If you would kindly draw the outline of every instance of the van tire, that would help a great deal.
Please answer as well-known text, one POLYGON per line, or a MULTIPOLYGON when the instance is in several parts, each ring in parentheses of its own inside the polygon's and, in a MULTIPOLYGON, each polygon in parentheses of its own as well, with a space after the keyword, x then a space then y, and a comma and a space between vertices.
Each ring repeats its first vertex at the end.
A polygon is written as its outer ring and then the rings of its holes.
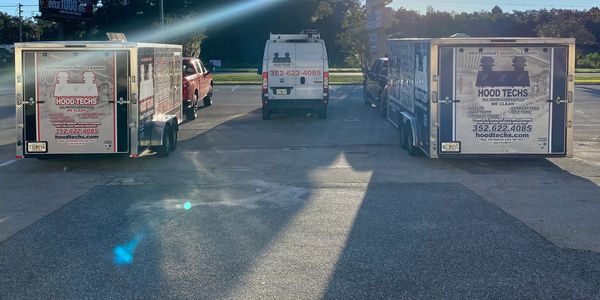
POLYGON ((414 138, 412 128, 409 127, 411 126, 407 126, 408 128, 408 141, 407 150, 410 156, 420 156, 421 154, 421 152, 419 148, 413 145, 414 141, 414 138))
POLYGON ((402 149, 407 150, 408 150, 408 140, 407 123, 400 122, 400 129, 399 127, 400 135, 400 144, 402 149))
POLYGON ((326 119, 327 117, 327 108, 325 108, 320 110, 319 109, 318 115, 319 119, 326 119))
POLYGON ((198 102, 197 95, 194 95, 194 98, 192 102, 192 107, 190 108, 189 106, 186 110, 186 119, 190 121, 192 121, 196 119, 198 114, 198 102))
POLYGON ((268 108, 263 107, 262 112, 262 119, 265 120, 270 120, 270 110, 269 112, 268 108))
POLYGON ((171 129, 169 125, 167 125, 163 133, 163 144, 155 149, 158 156, 158 157, 165 158, 163 157, 168 157, 171 150, 171 145, 173 138, 171 133, 171 129))

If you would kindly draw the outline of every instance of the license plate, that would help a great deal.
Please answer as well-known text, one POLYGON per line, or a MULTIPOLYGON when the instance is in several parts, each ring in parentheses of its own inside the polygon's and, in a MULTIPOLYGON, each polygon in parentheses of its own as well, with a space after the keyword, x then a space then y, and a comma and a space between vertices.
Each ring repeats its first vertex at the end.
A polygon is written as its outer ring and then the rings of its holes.
POLYGON ((47 151, 47 142, 28 142, 27 145, 27 152, 30 153, 46 153, 47 151))
POLYGON ((441 149, 442 152, 453 153, 459 153, 461 150, 461 146, 460 142, 442 142, 441 149))
POLYGON ((276 89, 276 95, 286 95, 288 94, 288 90, 286 89, 276 89))

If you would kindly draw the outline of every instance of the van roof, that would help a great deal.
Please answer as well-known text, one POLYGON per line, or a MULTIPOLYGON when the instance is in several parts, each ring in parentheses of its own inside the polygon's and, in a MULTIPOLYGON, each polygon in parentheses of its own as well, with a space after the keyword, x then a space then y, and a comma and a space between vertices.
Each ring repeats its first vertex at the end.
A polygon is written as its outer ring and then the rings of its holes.
POLYGON ((302 41, 307 42, 312 41, 317 42, 322 41, 319 33, 301 33, 299 34, 270 34, 270 41, 277 42, 287 42, 302 41))

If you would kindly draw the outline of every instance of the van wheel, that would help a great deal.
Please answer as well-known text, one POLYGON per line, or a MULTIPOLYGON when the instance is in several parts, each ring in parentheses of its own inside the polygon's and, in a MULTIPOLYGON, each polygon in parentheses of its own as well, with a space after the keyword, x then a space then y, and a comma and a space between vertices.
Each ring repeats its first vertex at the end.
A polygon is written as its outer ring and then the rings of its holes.
POLYGON ((403 123, 400 123, 400 144, 403 150, 408 150, 408 133, 407 124, 403 123))
POLYGON ((190 109, 189 106, 186 110, 186 119, 192 121, 196 119, 198 114, 198 100, 196 95, 194 95, 194 98, 192 102, 192 106, 190 109))
POLYGON ((327 108, 325 108, 320 110, 319 109, 318 115, 319 119, 326 119, 327 117, 327 108))
POLYGON ((420 149, 412 144, 414 144, 414 137, 412 131, 412 129, 408 126, 407 126, 409 130, 408 131, 408 141, 407 150, 410 156, 419 156, 421 153, 420 149))
POLYGON ((170 126, 166 126, 164 131, 162 141, 163 139, 163 144, 160 146, 156 148, 157 155, 160 157, 168 157, 171 150, 171 146, 173 138, 171 132, 170 126))
POLYGON ((270 110, 269 112, 268 108, 263 107, 262 112, 262 119, 265 120, 270 120, 270 110))

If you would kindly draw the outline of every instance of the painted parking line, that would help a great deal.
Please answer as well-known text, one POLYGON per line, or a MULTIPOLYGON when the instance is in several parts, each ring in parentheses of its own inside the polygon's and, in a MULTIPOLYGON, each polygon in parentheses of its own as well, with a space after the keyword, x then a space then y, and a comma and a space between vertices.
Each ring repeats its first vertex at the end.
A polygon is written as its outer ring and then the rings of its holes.
POLYGON ((10 160, 2 163, 0 163, 0 167, 4 167, 16 162, 18 160, 10 160))
POLYGON ((233 88, 232 89, 231 91, 233 92, 237 90, 237 89, 241 86, 237 85, 233 88))

